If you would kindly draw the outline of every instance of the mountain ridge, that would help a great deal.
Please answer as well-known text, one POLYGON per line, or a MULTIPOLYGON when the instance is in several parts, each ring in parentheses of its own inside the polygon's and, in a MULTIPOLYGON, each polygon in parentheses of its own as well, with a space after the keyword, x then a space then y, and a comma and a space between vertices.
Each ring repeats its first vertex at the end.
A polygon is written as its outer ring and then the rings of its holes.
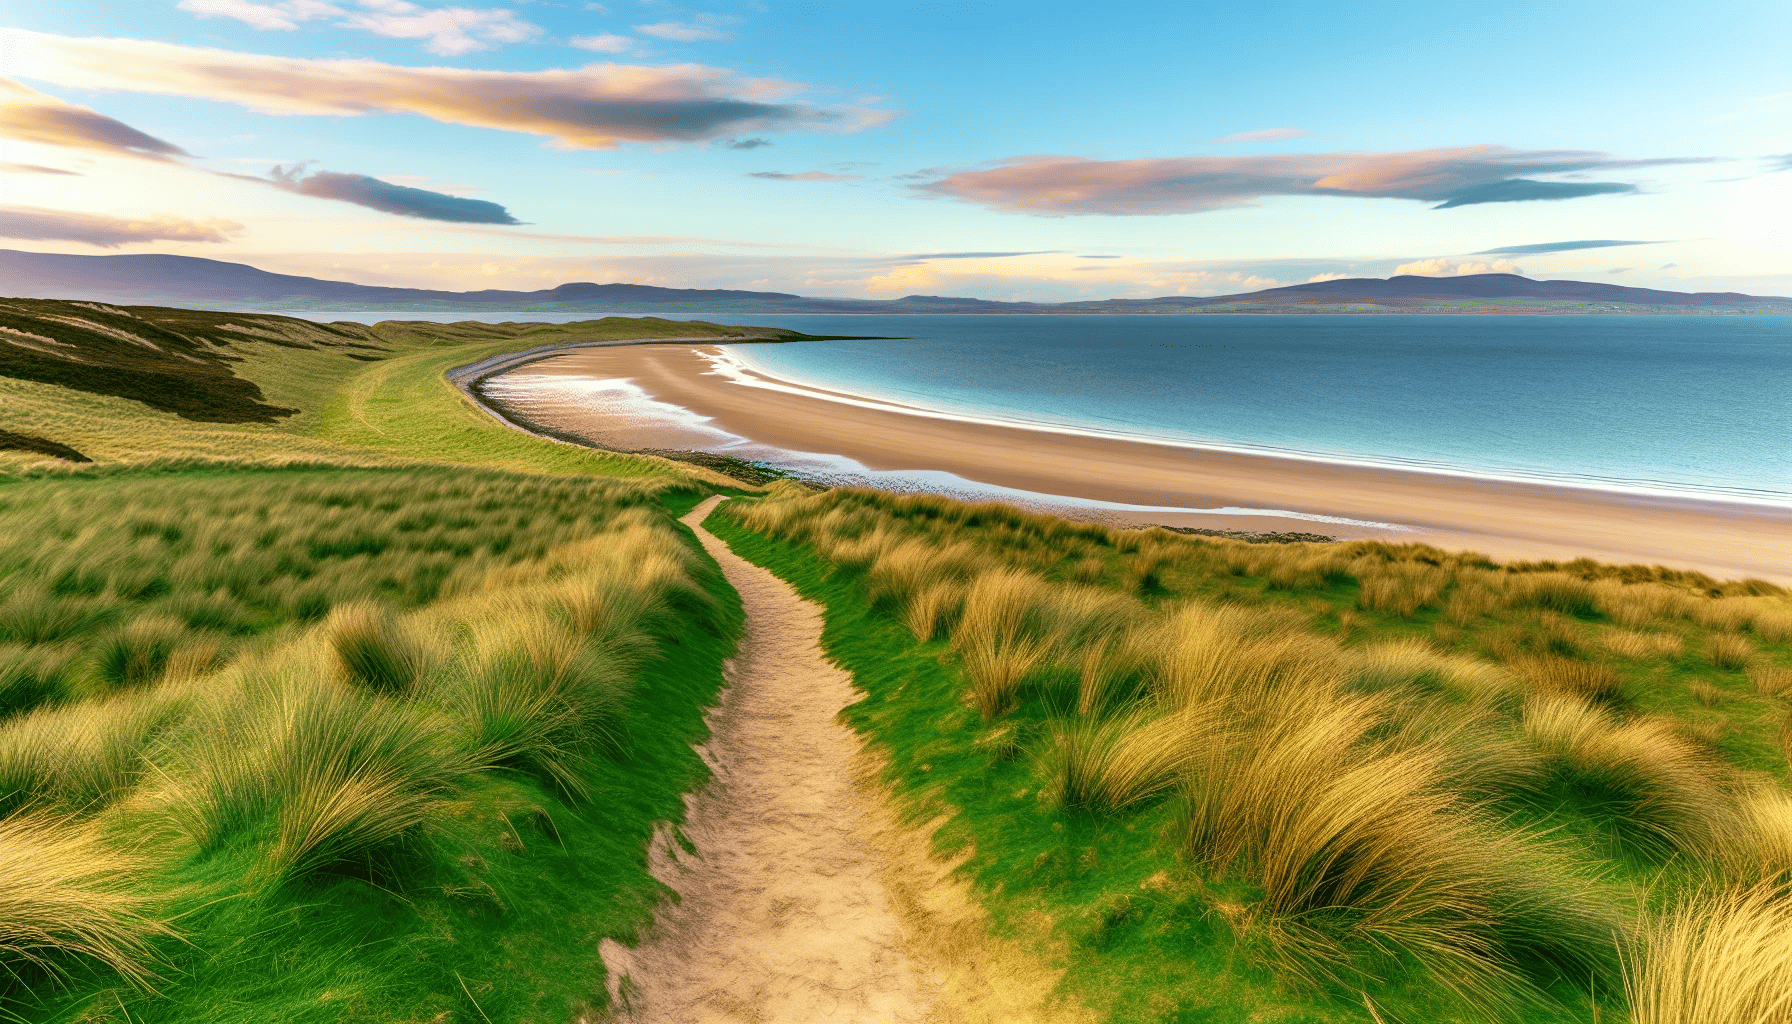
POLYGON ((74 299, 126 304, 235 306, 248 309, 441 311, 454 309, 557 312, 726 311, 745 313, 1159 313, 1217 311, 1284 312, 1336 312, 1340 306, 1375 306, 1377 311, 1464 311, 1462 303, 1528 309, 1539 303, 1562 305, 1537 311, 1575 311, 1579 303, 1619 304, 1643 311, 1662 309, 1737 310, 1792 309, 1792 298, 1725 292, 1687 293, 1581 281, 1539 281, 1508 273, 1439 277, 1346 278, 1221 296, 1086 300, 1057 303, 1016 302, 949 296, 911 295, 891 300, 808 297, 792 293, 730 289, 682 289, 624 283, 571 282, 535 291, 495 289, 460 291, 368 285, 268 272, 246 264, 170 254, 81 255, 0 250, 0 291, 12 297, 74 299))

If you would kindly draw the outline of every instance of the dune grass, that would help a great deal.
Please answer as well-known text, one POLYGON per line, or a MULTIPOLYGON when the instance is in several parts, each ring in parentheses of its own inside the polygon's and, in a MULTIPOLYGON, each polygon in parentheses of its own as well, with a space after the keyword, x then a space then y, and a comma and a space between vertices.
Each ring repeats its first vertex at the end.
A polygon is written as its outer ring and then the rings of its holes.
MULTIPOLYGON (((826 644, 866 693, 847 715, 889 758, 888 779, 918 821, 949 815, 934 837, 940 854, 958 854, 997 927, 1067 969, 1057 994, 1117 1020, 1588 1021, 1622 1019, 1628 998, 1640 1020, 1689 1019, 1703 986, 1737 987, 1712 959, 1730 931, 1686 929, 1698 914, 1771 914, 1777 899, 1725 895, 1775 883, 1792 842, 1787 805, 1788 598, 1777 587, 1649 567, 1585 563, 1508 565, 1411 544, 1255 544, 1108 528, 937 498, 777 484, 763 500, 728 503, 708 527, 827 606, 826 644)), ((1770 971, 1768 950, 1734 972, 1770 971)), ((1755 1005, 1714 991, 1714 1006, 1755 1005)))
POLYGON ((714 566, 660 504, 664 484, 418 466, 391 469, 249 468, 52 475, 0 483, 0 864, 10 884, 0 900, 0 1007, 7 1019, 107 1021, 568 1021, 600 1011, 606 1000, 598 940, 631 937, 664 891, 646 872, 646 847, 657 820, 680 820, 683 794, 707 775, 693 750, 740 620, 739 606, 714 566))

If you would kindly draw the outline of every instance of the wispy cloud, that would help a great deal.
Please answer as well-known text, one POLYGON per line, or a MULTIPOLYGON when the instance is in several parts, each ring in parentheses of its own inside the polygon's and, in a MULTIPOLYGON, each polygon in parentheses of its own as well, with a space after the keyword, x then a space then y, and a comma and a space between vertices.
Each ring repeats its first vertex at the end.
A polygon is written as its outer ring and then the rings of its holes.
POLYGON ((16 74, 78 87, 125 90, 221 100, 268 112, 344 116, 411 114, 443 122, 546 136, 565 149, 609 149, 624 141, 695 141, 734 136, 745 131, 856 131, 889 119, 891 112, 854 108, 825 108, 786 100, 804 89, 790 82, 740 76, 729 70, 692 64, 658 67, 610 64, 524 72, 402 66, 370 61, 290 58, 126 39, 79 39, 5 28, 0 35, 16 74))
POLYGON ((357 10, 320 0, 270 0, 258 3, 251 0, 180 0, 176 7, 203 18, 231 18, 261 30, 288 31, 296 29, 301 22, 334 18, 338 27, 362 30, 390 38, 422 40, 425 51, 447 56, 487 50, 506 43, 522 42, 541 34, 543 30, 506 9, 458 7, 427 8, 407 0, 358 0, 357 10))
POLYGON ((975 251, 913 254, 908 258, 917 260, 996 258, 1054 254, 1062 250, 1039 250, 1035 251, 982 252, 975 251))
POLYGON ((1792 170, 1792 153, 1773 155, 1766 158, 1770 165, 1768 171, 1770 173, 1787 171, 1792 170))
POLYGON ((914 188, 1000 210, 1041 215, 1147 215, 1193 213, 1245 205, 1259 198, 1277 195, 1324 195, 1369 198, 1401 198, 1435 203, 1437 209, 1482 203, 1553 199, 1636 191, 1636 185, 1617 182, 1561 182, 1532 180, 1525 175, 1623 169, 1700 161, 1680 158, 1625 160, 1590 151, 1524 151, 1491 145, 1379 154, 1343 153, 1245 157, 1193 157, 1103 161, 1072 157, 1021 157, 993 167, 956 172, 914 188))
POLYGON ((595 52, 617 54, 626 52, 635 46, 638 41, 631 37, 617 34, 606 34, 575 36, 568 40, 569 44, 575 47, 595 52))
POLYGON ((747 138, 745 139, 732 139, 724 140, 722 144, 727 148, 741 150, 750 150, 767 146, 774 145, 770 140, 759 138, 747 138))
POLYGON ((183 149, 88 108, 70 104, 7 79, 0 79, 0 135, 27 142, 100 151, 120 155, 159 160, 188 155, 183 149))
POLYGON ((401 216, 457 223, 514 225, 520 223, 500 203, 454 196, 444 193, 390 182, 366 175, 324 171, 304 173, 302 165, 275 166, 266 179, 232 174, 225 176, 266 184, 295 194, 344 202, 401 216))
POLYGON ((0 172, 11 173, 41 174, 63 176, 81 176, 80 172, 34 164, 6 162, 0 162, 0 172))
POLYGON ((231 234, 244 228, 240 223, 223 219, 196 220, 171 216, 134 218, 24 206, 0 207, 0 237, 39 241, 75 241, 106 248, 115 248, 127 243, 153 241, 226 242, 231 234))
POLYGON ((693 22, 677 22, 673 21, 639 25, 634 26, 635 30, 643 34, 670 41, 688 42, 725 40, 732 37, 732 33, 721 26, 737 23, 742 19, 733 16, 710 14, 697 14, 693 22))
POLYGON ((789 173, 765 171, 766 172, 749 172, 746 176, 760 179, 782 181, 829 182, 860 180, 865 176, 850 174, 837 174, 820 171, 811 171, 796 173, 789 173))
POLYGON ((1213 139, 1209 141, 1216 144, 1240 144, 1288 140, 1309 136, 1313 134, 1310 130, 1294 128, 1271 128, 1261 130, 1242 132, 1213 139))
POLYGON ((1656 244, 1660 242, 1649 240, 1573 240, 1559 242, 1516 245, 1478 251, 1470 255, 1527 255, 1610 247, 1656 244))

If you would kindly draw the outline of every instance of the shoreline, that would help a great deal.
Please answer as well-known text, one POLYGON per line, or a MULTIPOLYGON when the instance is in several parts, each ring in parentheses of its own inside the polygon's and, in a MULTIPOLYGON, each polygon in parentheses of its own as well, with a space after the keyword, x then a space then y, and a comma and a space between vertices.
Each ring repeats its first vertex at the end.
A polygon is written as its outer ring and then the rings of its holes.
MULTIPOLYGON (((947 474, 1004 489, 1064 499, 1060 514, 1116 522, 1269 533, 1288 530, 1292 519, 1316 521, 1309 529, 1346 539, 1371 538, 1474 550, 1500 560, 1567 561, 1583 557, 1611 563, 1659 564, 1725 578, 1754 577, 1792 585, 1792 509, 1739 502, 1631 494, 1551 483, 1513 481, 1145 442, 961 420, 878 403, 876 408, 803 394, 801 384, 782 389, 741 386, 716 373, 702 350, 711 346, 649 344, 545 354, 529 360, 525 383, 538 385, 500 397, 530 420, 610 449, 691 448, 730 454, 729 448, 829 454, 884 473, 947 474), (1092 516, 1090 504, 1115 503, 1133 508, 1092 516)), ((490 374, 495 384, 515 371, 490 374)))
POLYGON ((712 365, 712 372, 741 385, 814 397, 847 405, 968 424, 1105 440, 1192 451, 1222 453, 1316 464, 1416 473, 1475 481, 1559 488, 1625 496, 1636 500, 1754 506, 1792 512, 1792 494, 1695 489, 1616 478, 1587 478, 1583 480, 1539 474, 1526 476, 1407 460, 1288 449, 1246 443, 1154 436, 1125 430, 1020 418, 992 413, 958 413, 904 403, 900 400, 836 390, 802 380, 780 376, 751 363, 750 357, 718 351, 704 356, 712 365), (1779 501, 1755 497, 1756 493, 1773 494, 1779 501))

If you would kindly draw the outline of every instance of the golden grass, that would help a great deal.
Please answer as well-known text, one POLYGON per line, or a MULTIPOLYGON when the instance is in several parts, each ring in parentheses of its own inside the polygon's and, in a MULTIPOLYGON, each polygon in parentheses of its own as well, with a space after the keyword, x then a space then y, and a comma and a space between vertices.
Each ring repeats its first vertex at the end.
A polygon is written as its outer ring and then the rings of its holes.
POLYGON ((1625 696, 1623 681, 1612 666, 1553 655, 1537 655, 1517 658, 1509 662, 1511 669, 1540 691, 1611 703, 1621 702, 1625 696))
POLYGON ((1792 669, 1764 664, 1750 665, 1748 672, 1748 679, 1755 691, 1765 696, 1780 697, 1792 694, 1792 669))
POLYGON ((1780 1024, 1792 1016, 1792 894, 1784 886, 1763 884, 1746 888, 1692 893, 1675 900, 1667 909, 1646 916, 1624 960, 1624 984, 1633 1024, 1780 1024))
POLYGON ((388 608, 365 602, 356 602, 334 609, 324 627, 345 676, 350 682, 374 692, 389 695, 409 694, 419 687, 433 660, 430 646, 409 623, 402 621, 388 608))
POLYGON ((1659 718, 1617 719, 1612 713, 1570 693, 1543 693, 1527 699, 1523 719, 1524 732, 1551 763, 1579 788, 1617 804, 1621 811, 1619 821, 1639 843, 1700 854, 1710 852, 1735 825, 1734 802, 1724 788, 1728 772, 1708 753, 1682 738, 1673 723, 1659 718))
POLYGON ((1671 659, 1679 657, 1684 652, 1685 640, 1681 635, 1672 633, 1646 632, 1626 629, 1608 628, 1598 634, 1598 643, 1605 650, 1619 657, 1631 660, 1671 659))
POLYGON ((1741 670, 1746 667, 1755 650, 1754 646, 1747 638, 1736 633, 1722 632, 1714 635, 1710 638, 1708 654, 1711 662, 1715 667, 1729 671, 1741 670))
POLYGON ((41 814, 0 818, 0 953, 0 969, 15 970, 21 962, 31 963, 55 975, 85 964, 99 964, 138 986, 146 986, 153 980, 153 939, 172 934, 138 884, 144 862, 97 839, 88 829, 41 814))
POLYGON ((1190 709, 1163 715, 1144 709, 1104 719, 1091 715, 1077 715, 1054 728, 1044 760, 1048 779, 1044 789, 1052 803, 1112 811, 1123 808, 1169 790, 1214 731, 1214 721, 1204 709, 1190 709))

